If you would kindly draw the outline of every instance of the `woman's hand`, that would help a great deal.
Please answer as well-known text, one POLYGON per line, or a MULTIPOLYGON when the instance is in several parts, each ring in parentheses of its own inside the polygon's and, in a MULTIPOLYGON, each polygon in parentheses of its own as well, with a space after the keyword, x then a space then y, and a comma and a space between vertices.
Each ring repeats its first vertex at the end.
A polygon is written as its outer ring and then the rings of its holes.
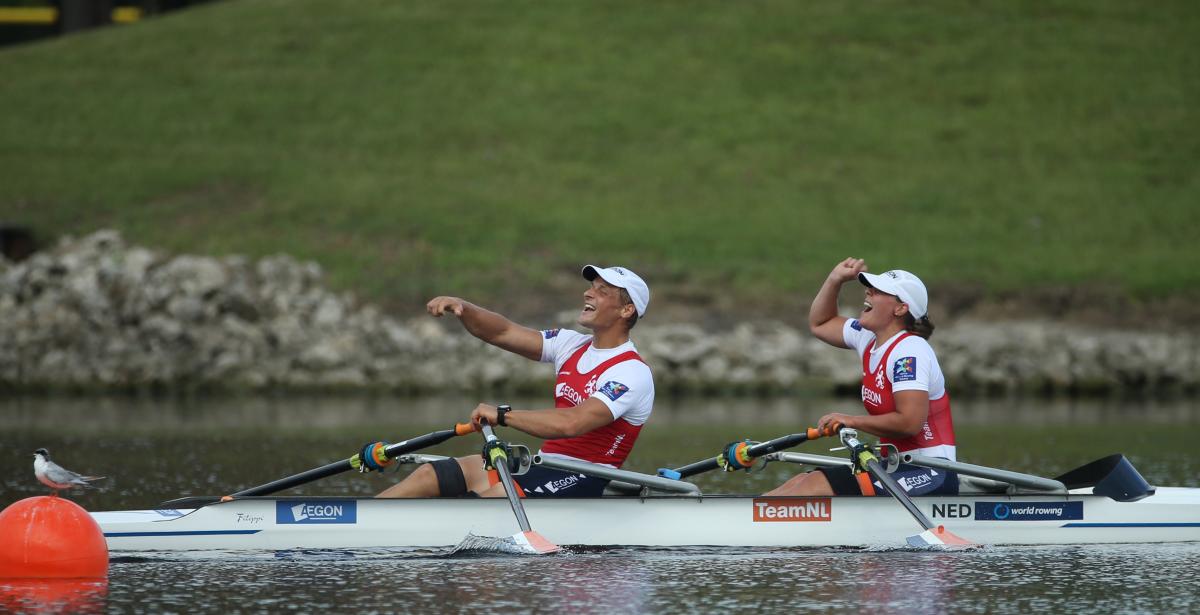
POLYGON ((830 280, 840 284, 857 279, 858 274, 868 270, 865 260, 851 257, 844 260, 840 263, 836 265, 829 275, 830 280))

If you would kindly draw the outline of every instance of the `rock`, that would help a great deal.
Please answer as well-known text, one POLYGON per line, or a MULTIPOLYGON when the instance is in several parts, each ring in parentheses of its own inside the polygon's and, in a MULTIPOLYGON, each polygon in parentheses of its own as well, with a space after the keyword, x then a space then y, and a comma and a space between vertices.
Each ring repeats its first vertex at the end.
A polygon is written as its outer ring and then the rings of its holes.
POLYGON ((320 327, 334 327, 340 325, 345 319, 347 315, 347 310, 343 307, 342 303, 338 298, 331 296, 325 296, 320 301, 313 316, 313 325, 320 327))
MULTIPOLYGON (((0 263, 0 387, 188 388, 378 388, 406 392, 523 391, 542 395, 551 387, 549 368, 488 346, 466 333, 454 318, 397 320, 347 294, 324 288, 321 266, 280 254, 253 261, 244 257, 164 256, 148 248, 126 245, 118 233, 104 230, 79 239, 65 238, 49 251, 36 254, 20 263, 0 263)), ((1003 323, 966 321, 940 328, 932 340, 952 392, 979 391, 1117 392, 1200 388, 1200 341, 1194 332, 1096 331, 1061 322, 1029 321, 1003 323)), ((662 392, 784 392, 802 386, 857 388, 862 364, 853 353, 832 349, 805 332, 776 322, 744 322, 727 331, 709 331, 691 323, 639 324, 633 335, 662 392)), ((570 323, 578 313, 569 310, 557 319, 570 323)), ((535 327, 556 327, 554 318, 535 327)))

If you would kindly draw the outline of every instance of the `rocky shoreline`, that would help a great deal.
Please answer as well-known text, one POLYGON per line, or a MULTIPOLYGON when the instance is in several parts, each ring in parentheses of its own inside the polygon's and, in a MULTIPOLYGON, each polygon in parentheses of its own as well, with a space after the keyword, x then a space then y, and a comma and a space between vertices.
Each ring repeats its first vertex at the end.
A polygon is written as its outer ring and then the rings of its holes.
MULTIPOLYGON (((125 243, 117 232, 101 231, 80 239, 66 239, 20 263, 0 262, 0 388, 15 391, 146 391, 171 393, 204 390, 261 391, 373 390, 409 394, 479 392, 541 392, 548 386, 547 368, 485 345, 462 331, 458 323, 422 317, 402 321, 323 285, 320 265, 281 255, 255 260, 235 256, 220 258, 165 254, 125 243)), ((1196 334, 1095 329, 1053 321, 997 322, 958 321, 939 328, 933 339, 952 391, 970 393, 1104 394, 1200 390, 1200 364, 1196 334)), ((654 370, 659 392, 760 394, 856 389, 861 367, 852 353, 831 350, 804 331, 778 322, 743 323, 724 331, 708 331, 696 325, 644 322, 633 331, 636 344, 654 370)), ((572 327, 572 314, 543 326, 572 327)))

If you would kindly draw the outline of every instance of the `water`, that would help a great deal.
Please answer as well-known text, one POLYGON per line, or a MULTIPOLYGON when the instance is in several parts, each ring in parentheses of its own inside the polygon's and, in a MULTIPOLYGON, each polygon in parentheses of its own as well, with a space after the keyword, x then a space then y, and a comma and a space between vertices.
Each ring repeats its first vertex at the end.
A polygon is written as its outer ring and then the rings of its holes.
MULTIPOLYGON (((175 613, 216 612, 719 612, 745 608, 773 612, 841 612, 845 611, 1001 613, 1200 612, 1200 544, 1046 547, 992 547, 965 553, 815 549, 608 548, 578 549, 547 557, 451 554, 449 549, 210 554, 151 554, 115 557, 107 584, 79 583, 67 588, 46 588, 0 580, 0 610, 175 613)), ((187 403, 119 399, 7 400, 0 403, 0 506, 46 491, 32 478, 31 451, 44 445, 69 469, 108 476, 104 490, 73 495, 73 499, 91 510, 145 508, 170 497, 230 492, 349 456, 364 443, 379 439, 393 441, 447 426, 467 414, 474 400, 321 399, 303 401, 286 399, 216 399, 187 403)), ((1051 476, 1112 452, 1125 452, 1152 484, 1200 487, 1200 463, 1192 452, 1200 427, 1200 409, 1195 402, 1058 402, 1022 401, 961 401, 955 408, 962 460, 1051 476)), ((711 456, 722 444, 744 437, 760 440, 800 430, 828 411, 856 412, 855 404, 841 399, 662 401, 636 448, 629 469, 647 471, 711 456)), ((785 480, 796 468, 773 463, 759 473, 709 474, 696 480, 706 492, 758 493, 785 480)), ((293 491, 306 494, 370 494, 390 484, 399 476, 345 474, 293 491)), ((430 450, 444 455, 478 452, 478 437, 467 436, 430 450)), ((797 449, 825 454, 827 440, 797 449)))

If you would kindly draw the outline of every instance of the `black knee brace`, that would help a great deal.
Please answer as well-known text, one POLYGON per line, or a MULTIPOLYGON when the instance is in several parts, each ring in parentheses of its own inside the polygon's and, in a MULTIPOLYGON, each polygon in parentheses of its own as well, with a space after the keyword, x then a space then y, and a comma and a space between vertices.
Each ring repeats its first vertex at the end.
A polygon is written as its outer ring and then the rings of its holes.
POLYGON ((428 463, 436 475, 439 492, 442 497, 461 497, 467 495, 468 491, 464 474, 458 461, 454 458, 448 458, 428 463))

